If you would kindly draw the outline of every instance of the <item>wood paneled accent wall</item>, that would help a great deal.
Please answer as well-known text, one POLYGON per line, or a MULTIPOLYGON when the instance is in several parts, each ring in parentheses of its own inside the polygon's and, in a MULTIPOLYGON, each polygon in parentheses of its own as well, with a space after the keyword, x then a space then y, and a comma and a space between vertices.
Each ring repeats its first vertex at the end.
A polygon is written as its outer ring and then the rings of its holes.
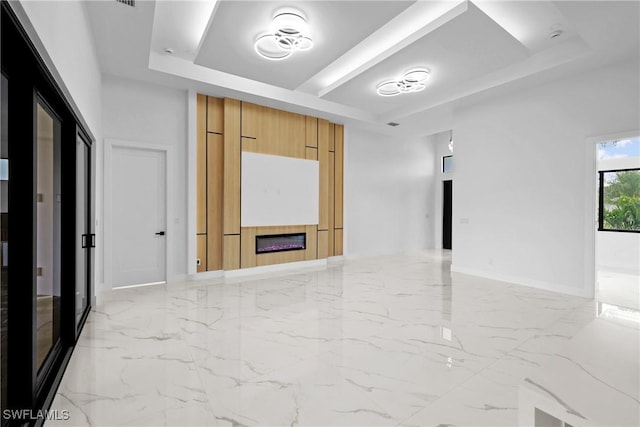
POLYGON ((223 99, 197 95, 197 121, 196 180, 197 210, 196 219, 198 271, 229 270, 281 263, 325 258, 343 254, 343 158, 344 145, 343 126, 318 118, 284 111, 227 98, 223 99), (242 151, 319 161, 319 224, 264 227, 241 227, 240 218, 241 188, 241 155, 242 151), (255 235, 307 232, 307 250, 259 254, 255 254, 255 235))

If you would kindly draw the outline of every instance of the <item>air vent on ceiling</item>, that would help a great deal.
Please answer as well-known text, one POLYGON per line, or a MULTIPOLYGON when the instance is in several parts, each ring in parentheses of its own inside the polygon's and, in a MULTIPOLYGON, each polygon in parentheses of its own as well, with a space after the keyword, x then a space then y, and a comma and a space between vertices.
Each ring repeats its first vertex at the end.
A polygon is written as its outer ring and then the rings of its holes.
POLYGON ((399 123, 394 122, 390 122, 386 124, 393 127, 399 126, 399 123))
POLYGON ((135 7, 135 0, 116 0, 116 2, 132 7, 135 7))

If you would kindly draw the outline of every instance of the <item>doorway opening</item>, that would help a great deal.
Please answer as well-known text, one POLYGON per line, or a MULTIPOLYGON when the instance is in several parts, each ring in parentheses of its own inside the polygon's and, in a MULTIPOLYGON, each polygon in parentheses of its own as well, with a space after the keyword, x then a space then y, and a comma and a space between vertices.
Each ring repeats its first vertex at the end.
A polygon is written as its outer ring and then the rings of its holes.
POLYGON ((442 240, 442 248, 452 250, 452 216, 453 182, 452 180, 445 180, 443 183, 443 217, 442 240))
POLYGON ((640 310, 640 137, 631 137, 603 141, 596 144, 596 177, 597 181, 596 208, 597 225, 595 233, 595 275, 596 279, 595 294, 598 303, 634 310, 640 310))

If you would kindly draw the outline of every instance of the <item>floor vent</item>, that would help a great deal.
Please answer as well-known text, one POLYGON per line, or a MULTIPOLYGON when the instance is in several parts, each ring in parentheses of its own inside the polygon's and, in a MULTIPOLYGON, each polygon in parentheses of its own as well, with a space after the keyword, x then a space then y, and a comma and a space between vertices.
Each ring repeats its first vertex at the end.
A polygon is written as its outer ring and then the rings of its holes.
POLYGON ((399 123, 394 122, 390 122, 386 124, 393 127, 399 126, 399 123))
POLYGON ((135 7, 135 0, 116 0, 117 2, 131 7, 135 7))

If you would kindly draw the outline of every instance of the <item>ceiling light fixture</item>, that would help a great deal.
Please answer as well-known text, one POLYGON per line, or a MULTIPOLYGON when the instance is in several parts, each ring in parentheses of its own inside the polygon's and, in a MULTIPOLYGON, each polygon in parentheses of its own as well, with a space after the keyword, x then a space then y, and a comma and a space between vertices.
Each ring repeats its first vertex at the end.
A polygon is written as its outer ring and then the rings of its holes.
POLYGON ((284 9, 277 11, 273 18, 273 21, 268 32, 261 35, 256 38, 254 46, 256 52, 261 56, 267 59, 274 60, 281 60, 287 58, 296 51, 303 51, 312 48, 313 44, 308 24, 305 17, 300 11, 293 9, 284 9))
POLYGON ((425 68, 416 68, 405 73, 400 79, 394 80, 387 80, 380 83, 376 86, 377 93, 381 96, 393 96, 405 93, 410 93, 422 91, 426 87, 424 83, 430 76, 430 71, 425 68))

